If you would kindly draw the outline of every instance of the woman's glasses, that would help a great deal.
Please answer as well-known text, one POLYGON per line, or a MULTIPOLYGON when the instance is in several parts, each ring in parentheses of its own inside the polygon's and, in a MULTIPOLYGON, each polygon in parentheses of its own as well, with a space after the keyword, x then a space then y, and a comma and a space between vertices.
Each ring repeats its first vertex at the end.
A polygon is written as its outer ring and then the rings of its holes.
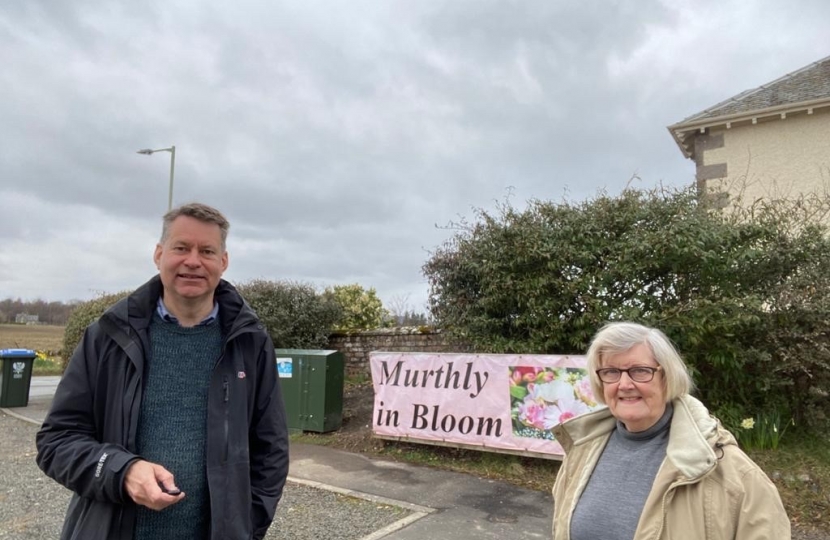
POLYGON ((615 383, 619 381, 623 373, 627 373, 629 377, 632 381, 642 383, 649 382, 653 379, 656 372, 662 370, 662 367, 655 367, 637 366, 628 369, 606 368, 596 370, 596 373, 601 381, 605 383, 615 383))

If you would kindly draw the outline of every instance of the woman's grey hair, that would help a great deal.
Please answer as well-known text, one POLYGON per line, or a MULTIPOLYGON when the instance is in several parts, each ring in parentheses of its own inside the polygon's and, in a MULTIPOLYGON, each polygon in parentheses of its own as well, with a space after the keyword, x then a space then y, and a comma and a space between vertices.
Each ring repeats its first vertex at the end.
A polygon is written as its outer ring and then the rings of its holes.
POLYGON ((230 225, 228 221, 220 211, 207 205, 199 203, 189 203, 170 210, 163 217, 163 228, 160 243, 164 243, 167 239, 169 235, 169 229, 174 220, 182 216, 190 217, 202 222, 211 224, 215 224, 219 226, 221 235, 221 246, 223 251, 225 251, 226 245, 226 241, 230 225))
POLYGON ((659 330, 635 323, 625 322, 606 323, 595 336, 588 350, 587 361, 591 385, 594 395, 599 402, 605 404, 603 386, 596 373, 596 369, 601 369, 608 358, 627 351, 639 344, 646 345, 651 352, 653 358, 662 369, 663 384, 666 400, 670 401, 693 391, 694 384, 687 368, 681 357, 667 336, 659 330))

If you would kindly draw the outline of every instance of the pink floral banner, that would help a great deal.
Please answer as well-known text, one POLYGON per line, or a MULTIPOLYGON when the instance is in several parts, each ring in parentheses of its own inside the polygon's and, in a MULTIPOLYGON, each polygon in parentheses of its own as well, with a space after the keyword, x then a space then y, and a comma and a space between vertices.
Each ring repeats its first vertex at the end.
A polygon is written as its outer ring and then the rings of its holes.
POLYGON ((564 420, 598 408, 589 384, 585 356, 408 353, 372 352, 370 360, 375 396, 372 432, 379 436, 416 439, 441 444, 455 443, 461 446, 478 446, 509 451, 561 456, 563 452, 561 445, 555 441, 551 428, 564 420))

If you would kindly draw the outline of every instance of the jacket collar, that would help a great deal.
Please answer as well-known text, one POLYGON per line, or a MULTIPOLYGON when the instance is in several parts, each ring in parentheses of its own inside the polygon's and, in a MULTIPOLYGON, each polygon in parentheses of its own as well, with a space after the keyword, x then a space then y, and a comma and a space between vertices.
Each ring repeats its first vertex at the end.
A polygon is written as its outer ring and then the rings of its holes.
POLYGON ((688 478, 695 478, 704 474, 714 467, 717 459, 713 446, 716 442, 718 427, 718 421, 711 416, 705 406, 699 400, 687 395, 674 401, 675 408, 667 451, 667 457, 675 466, 682 475, 688 478))
MULTIPOLYGON (((130 327, 140 331, 148 328, 163 288, 160 278, 157 274, 137 289, 126 298, 122 299, 106 311, 103 317, 108 319, 128 333, 130 327)), ((213 297, 219 306, 219 319, 224 335, 230 336, 245 327, 258 321, 255 313, 231 284, 224 280, 220 280, 213 297)))
MULTIPOLYGON (((717 460, 716 445, 736 444, 733 436, 719 426, 719 422, 712 416, 701 402, 692 396, 684 395, 672 402, 674 407, 667 450, 667 458, 684 477, 695 478, 711 470, 717 460)), ((616 421, 607 407, 571 419, 553 428, 556 439, 567 453, 574 447, 608 435, 615 427, 616 421)))

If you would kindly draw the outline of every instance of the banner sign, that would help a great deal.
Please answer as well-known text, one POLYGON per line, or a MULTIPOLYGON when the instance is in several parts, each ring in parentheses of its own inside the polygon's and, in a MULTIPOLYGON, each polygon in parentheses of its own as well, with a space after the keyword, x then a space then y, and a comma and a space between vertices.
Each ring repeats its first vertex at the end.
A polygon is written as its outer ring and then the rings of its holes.
POLYGON ((591 391, 585 356, 469 354, 371 352, 370 361, 375 396, 373 420, 373 432, 375 436, 462 447, 473 447, 524 454, 537 454, 556 459, 563 455, 562 447, 554 438, 551 428, 562 421, 600 407, 591 391))

